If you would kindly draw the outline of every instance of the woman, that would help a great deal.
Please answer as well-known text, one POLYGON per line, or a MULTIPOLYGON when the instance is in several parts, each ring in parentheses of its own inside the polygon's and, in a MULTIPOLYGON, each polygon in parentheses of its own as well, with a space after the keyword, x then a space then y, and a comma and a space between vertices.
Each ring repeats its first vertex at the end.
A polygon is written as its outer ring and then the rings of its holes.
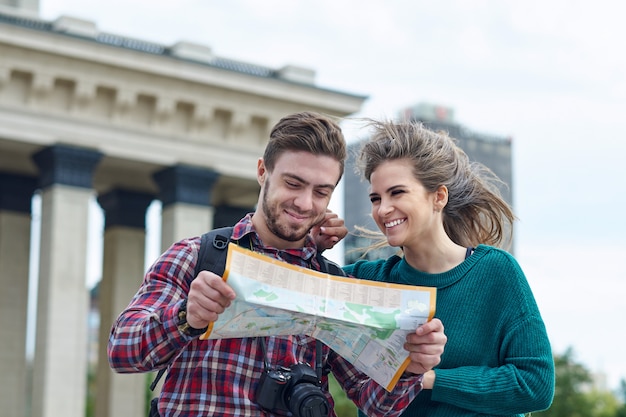
POLYGON ((358 159, 359 169, 371 185, 372 216, 390 246, 401 248, 401 255, 374 261, 361 260, 344 268, 347 273, 359 278, 437 288, 436 316, 445 324, 448 340, 440 365, 424 376, 424 389, 404 412, 403 416, 512 416, 549 408, 553 397, 555 377, 551 348, 544 324, 528 282, 517 261, 506 251, 496 248, 506 241, 514 219, 512 210, 499 194, 497 177, 484 166, 472 162, 447 134, 428 130, 418 123, 372 122, 373 135, 363 146, 358 159))

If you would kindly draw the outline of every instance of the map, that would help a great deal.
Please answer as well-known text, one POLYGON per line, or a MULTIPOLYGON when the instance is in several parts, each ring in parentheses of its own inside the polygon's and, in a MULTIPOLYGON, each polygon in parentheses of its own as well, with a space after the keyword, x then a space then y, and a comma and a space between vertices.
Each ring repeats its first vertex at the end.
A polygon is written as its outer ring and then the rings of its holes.
POLYGON ((436 288, 394 284, 334 276, 289 264, 251 251, 231 243, 229 245, 224 278, 238 295, 231 305, 208 329, 201 339, 211 339, 306 334, 321 341, 388 390, 392 390, 409 363, 408 353, 403 347, 407 334, 434 317, 436 298, 436 288))

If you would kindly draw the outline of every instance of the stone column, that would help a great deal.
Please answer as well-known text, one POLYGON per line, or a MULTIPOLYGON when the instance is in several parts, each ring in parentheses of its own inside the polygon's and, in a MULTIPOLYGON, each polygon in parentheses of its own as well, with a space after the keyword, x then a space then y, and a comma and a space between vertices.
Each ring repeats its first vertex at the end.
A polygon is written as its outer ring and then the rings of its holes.
POLYGON ((144 274, 144 269, 146 234, 146 211, 154 196, 148 194, 117 189, 100 196, 97 200, 105 213, 103 268, 99 302, 100 310, 100 323, 98 355, 96 417, 134 416, 138 417, 146 415, 146 374, 118 374, 113 372, 108 364, 107 347, 111 326, 119 314, 128 304, 140 285, 144 274))
POLYGON ((92 184, 93 170, 103 155, 91 150, 61 145, 56 145, 43 149, 32 156, 40 171, 40 184, 42 191, 42 208, 37 317, 33 382, 32 417, 83 417, 85 412, 87 377, 87 352, 88 342, 87 321, 89 306, 85 278, 86 272, 88 205, 93 195, 92 184))
POLYGON ((158 185, 160 190, 159 198, 162 203, 162 225, 161 246, 163 251, 175 242, 184 238, 198 236, 213 228, 213 209, 211 205, 212 188, 220 175, 214 171, 200 168, 179 165, 165 169, 156 173, 154 178, 158 185))
POLYGON ((36 187, 36 179, 19 175, 0 173, 0 327, 0 393, 1 415, 8 417, 22 417, 26 415, 26 340, 31 223, 31 202, 33 193, 36 187))

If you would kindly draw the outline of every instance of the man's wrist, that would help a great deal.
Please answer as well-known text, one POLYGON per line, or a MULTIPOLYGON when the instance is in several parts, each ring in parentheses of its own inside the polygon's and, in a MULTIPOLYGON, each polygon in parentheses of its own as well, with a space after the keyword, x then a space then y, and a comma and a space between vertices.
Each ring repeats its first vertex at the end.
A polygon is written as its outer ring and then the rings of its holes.
POLYGON ((179 331, 187 336, 194 337, 199 336, 206 332, 208 326, 204 328, 200 329, 195 328, 191 327, 187 321, 187 300, 185 299, 180 306, 177 315, 177 326, 179 331))

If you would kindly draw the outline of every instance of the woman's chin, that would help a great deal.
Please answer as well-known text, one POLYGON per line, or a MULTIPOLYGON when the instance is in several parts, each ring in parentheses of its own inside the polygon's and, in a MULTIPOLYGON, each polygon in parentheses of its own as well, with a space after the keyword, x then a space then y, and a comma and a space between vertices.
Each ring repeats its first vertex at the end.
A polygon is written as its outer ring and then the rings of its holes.
POLYGON ((387 235, 387 242, 390 246, 394 247, 398 247, 403 245, 403 241, 398 237, 394 236, 391 236, 387 235))

